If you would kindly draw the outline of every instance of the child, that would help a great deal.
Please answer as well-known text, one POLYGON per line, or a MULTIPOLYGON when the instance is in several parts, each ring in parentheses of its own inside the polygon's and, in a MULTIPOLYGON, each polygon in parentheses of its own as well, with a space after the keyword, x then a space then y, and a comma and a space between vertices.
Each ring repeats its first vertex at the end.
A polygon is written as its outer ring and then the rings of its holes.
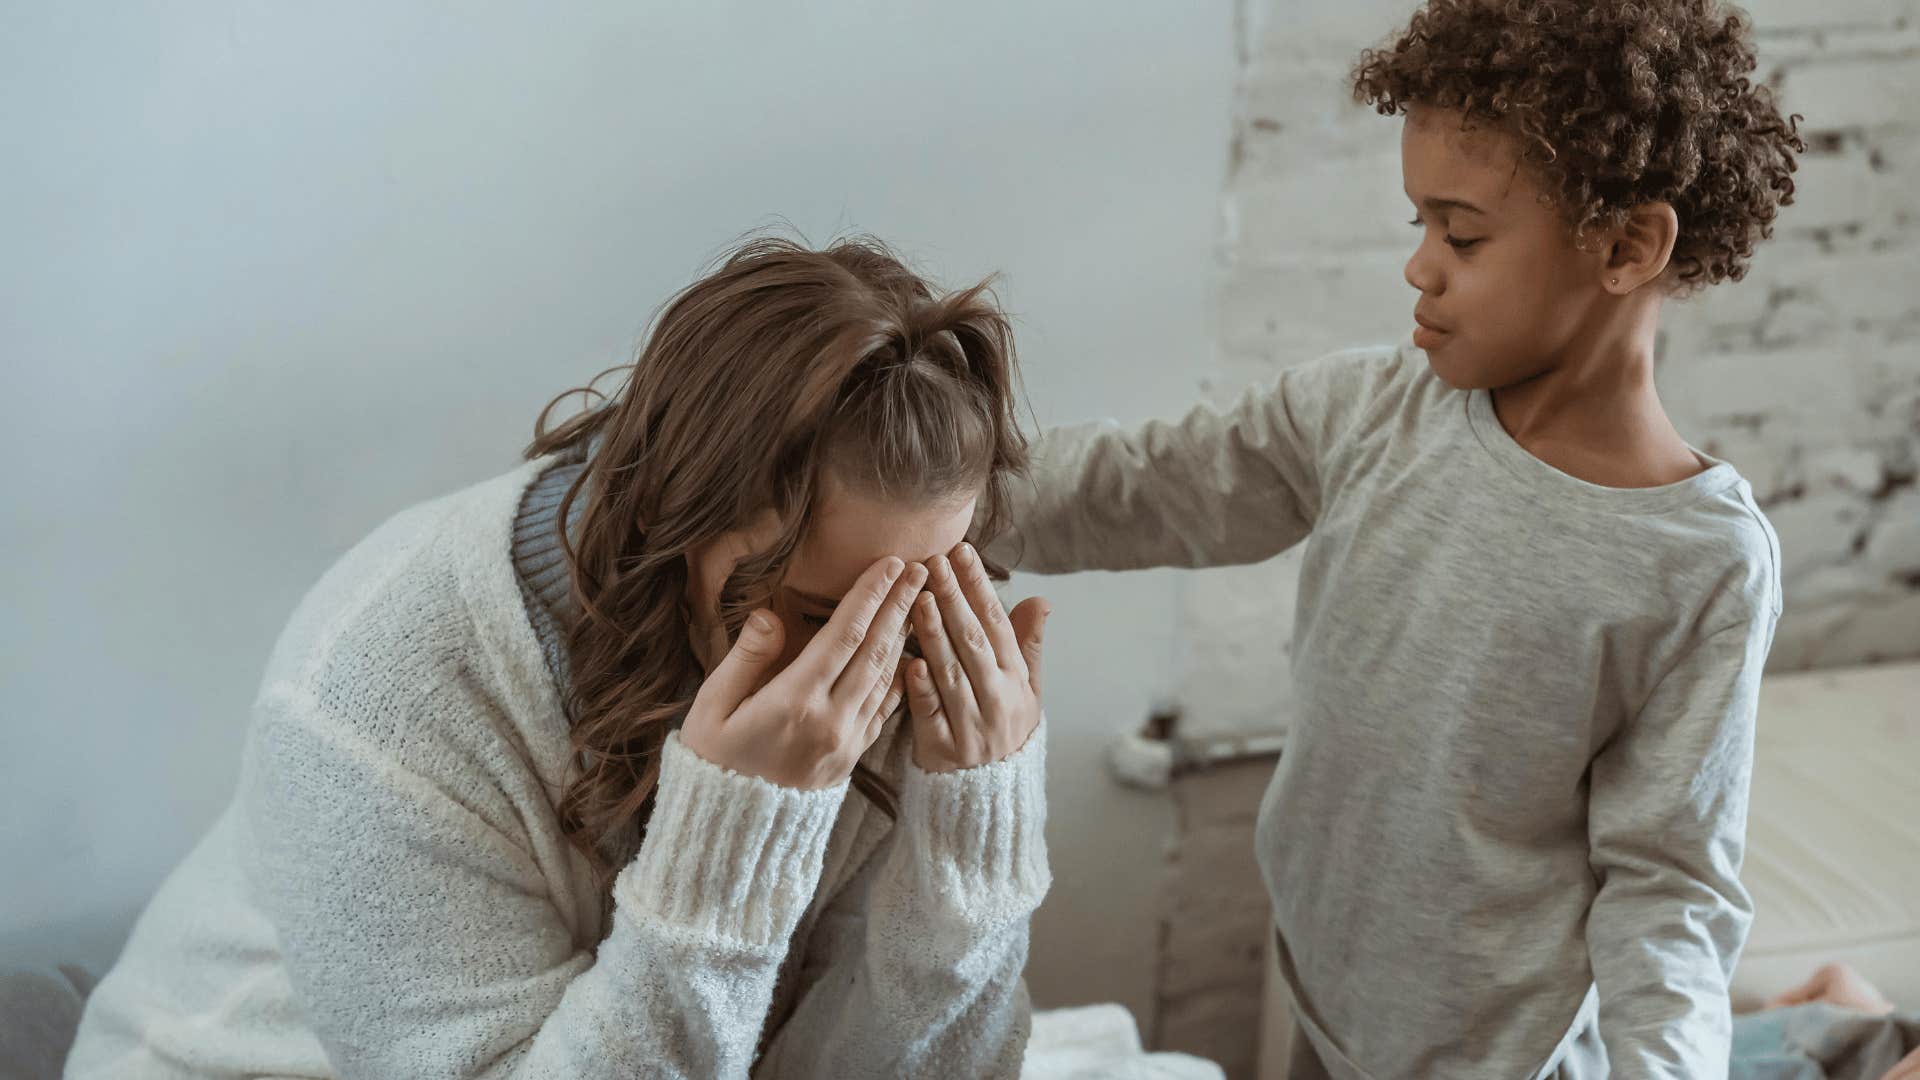
POLYGON ((1740 475, 1684 443, 1661 408, 1652 379, 1658 320, 1668 298, 1741 274, 1790 191, 1798 136, 1759 85, 1743 19, 1704 0, 1625 3, 1431 0, 1390 46, 1362 54, 1352 77, 1356 98, 1403 120, 1402 166, 1419 238, 1404 275, 1417 292, 1412 343, 1295 366, 1224 413, 1205 408, 1130 432, 1099 424, 1053 430, 1035 448, 1034 484, 1015 498, 1014 527, 993 554, 1036 572, 1256 563, 1307 539, 1295 632, 1295 710, 1286 752, 1260 811, 1256 850, 1275 908, 1280 956, 1307 1046, 1296 1077, 1607 1076, 1724 1076, 1729 1054, 1728 980, 1752 916, 1740 872, 1757 687, 1781 603, 1777 540, 1740 475))

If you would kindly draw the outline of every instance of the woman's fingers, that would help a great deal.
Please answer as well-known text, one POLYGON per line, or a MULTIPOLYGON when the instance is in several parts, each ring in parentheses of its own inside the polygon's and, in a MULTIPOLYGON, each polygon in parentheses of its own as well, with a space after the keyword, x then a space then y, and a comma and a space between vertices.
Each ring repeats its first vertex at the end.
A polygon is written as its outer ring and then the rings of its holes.
POLYGON ((863 717, 865 722, 863 752, 878 739, 888 720, 900 707, 906 691, 906 676, 904 670, 896 670, 890 682, 877 686, 863 717))
POLYGON ((909 711, 917 725, 937 723, 944 738, 946 723, 945 712, 940 696, 934 684, 928 662, 923 659, 914 659, 906 665, 906 688, 909 711))
MULTIPOLYGON (((866 642, 871 624, 907 567, 903 560, 890 556, 873 563, 840 601, 828 623, 812 639, 786 671, 798 679, 820 679, 831 685, 837 681, 855 655, 866 642)), ((866 686, 862 685, 860 697, 864 697, 866 686)))
POLYGON ((1008 619, 1018 644, 1018 652, 1022 660, 1027 683, 1036 698, 1041 697, 1041 656, 1045 625, 1051 611, 1050 605, 1041 597, 1030 597, 1016 606, 1008 619))
MULTIPOLYGON (((958 569, 948 558, 937 556, 929 562, 930 571, 927 588, 937 603, 939 615, 952 649, 968 680, 976 688, 990 687, 1000 668, 992 643, 962 588, 958 569)), ((947 701, 950 711, 955 707, 953 701, 947 701)), ((941 674, 936 667, 935 675, 937 683, 941 674)))
POLYGON ((996 662, 1004 669, 1025 676, 1019 641, 984 565, 973 546, 964 542, 953 549, 951 564, 958 580, 961 591, 991 646, 996 662))
MULTIPOLYGON (((832 698, 836 705, 848 709, 861 709, 876 691, 883 691, 897 671, 900 654, 905 641, 906 625, 914 601, 926 579, 927 569, 918 563, 905 566, 867 627, 863 641, 846 662, 833 687, 832 698)), ((823 634, 832 633, 832 621, 823 634)), ((864 710, 857 715, 865 719, 864 710)))
POLYGON ((913 621, 916 638, 920 644, 927 673, 953 744, 957 749, 966 746, 975 734, 966 719, 977 713, 974 690, 967 671, 957 655, 941 610, 932 592, 921 594, 915 604, 913 621))
POLYGON ((923 659, 916 659, 907 664, 905 688, 913 730, 916 762, 925 767, 933 762, 951 760, 953 753, 953 736, 938 692, 931 676, 928 663, 923 659))
MULTIPOLYGON (((903 627, 895 631, 892 642, 883 659, 885 677, 876 680, 861 705, 858 717, 863 724, 874 728, 877 734, 877 726, 899 705, 903 683, 900 662, 909 631, 903 627)), ((911 608, 911 594, 905 606, 911 608)), ((876 623, 875 632, 880 628, 876 623)))
POLYGON ((899 696, 893 692, 901 683, 899 668, 900 648, 896 646, 892 651, 892 662, 895 669, 893 677, 887 682, 876 681, 869 693, 860 706, 858 717, 863 723, 872 721, 877 713, 891 712, 887 707, 889 698, 892 698, 891 704, 896 707, 899 703, 899 696))
POLYGON ((781 656, 784 633, 779 620, 767 611, 758 609, 748 617, 738 638, 709 676, 703 682, 696 698, 697 706, 718 718, 728 717, 764 682, 767 671, 781 656))

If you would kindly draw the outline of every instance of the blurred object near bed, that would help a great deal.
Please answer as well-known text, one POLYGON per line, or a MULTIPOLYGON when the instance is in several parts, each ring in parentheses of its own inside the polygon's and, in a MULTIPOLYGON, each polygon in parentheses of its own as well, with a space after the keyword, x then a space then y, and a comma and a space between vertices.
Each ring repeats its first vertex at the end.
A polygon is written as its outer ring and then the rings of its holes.
POLYGON ((1920 1010, 1920 662, 1769 676, 1762 684, 1744 880, 1753 895, 1757 916, 1733 984, 1736 1007, 1751 1006, 1799 983, 1821 965, 1835 961, 1850 964, 1903 1010, 1920 1010))
POLYGON ((1118 1004, 1102 1004, 1035 1012, 1021 1080, 1224 1080, 1225 1074, 1218 1064, 1184 1053, 1147 1053, 1143 1048, 1133 1016, 1118 1004))

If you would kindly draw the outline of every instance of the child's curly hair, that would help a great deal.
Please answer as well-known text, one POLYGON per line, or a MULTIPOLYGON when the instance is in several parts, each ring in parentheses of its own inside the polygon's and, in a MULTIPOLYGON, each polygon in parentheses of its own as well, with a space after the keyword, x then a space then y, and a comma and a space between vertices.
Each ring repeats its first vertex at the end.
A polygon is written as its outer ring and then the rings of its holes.
POLYGON ((1463 111, 1469 122, 1490 122, 1512 132, 1576 234, 1618 226, 1633 206, 1663 201, 1673 205, 1680 227, 1669 271, 1681 290, 1744 276, 1755 242, 1769 236, 1778 207, 1792 203, 1795 153, 1806 149, 1796 130, 1800 116, 1782 118, 1769 88, 1749 80, 1756 65, 1746 17, 1712 0, 1429 0, 1388 47, 1363 51, 1352 73, 1354 97, 1385 115, 1404 113, 1411 104, 1463 111))

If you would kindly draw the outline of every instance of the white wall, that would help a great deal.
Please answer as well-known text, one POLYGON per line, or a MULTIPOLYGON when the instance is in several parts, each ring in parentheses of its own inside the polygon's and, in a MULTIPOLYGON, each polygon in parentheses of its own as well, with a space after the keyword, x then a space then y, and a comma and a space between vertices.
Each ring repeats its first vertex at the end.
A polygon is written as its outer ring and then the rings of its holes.
MULTIPOLYGON (((0 628, 0 960, 110 960, 137 906, 229 798, 247 706, 270 642, 301 592, 342 550, 395 509, 509 467, 548 397, 629 354, 651 308, 737 233, 784 215, 816 241, 845 226, 880 233, 951 283, 1001 268, 1040 420, 1143 415, 1190 396, 1207 357, 1215 216, 1230 130, 1232 47, 1228 0, 1166 4, 661 4, 434 4, 266 5, 12 5, 1 37, 0 338, 6 408, 0 628)), ((1164 803, 1113 788, 1097 756, 1172 680, 1173 579, 1144 575, 1044 582, 1057 604, 1049 671, 1055 892, 1036 924, 1031 982, 1042 1003, 1113 998, 1148 1007, 1155 857, 1169 827, 1164 803)))

